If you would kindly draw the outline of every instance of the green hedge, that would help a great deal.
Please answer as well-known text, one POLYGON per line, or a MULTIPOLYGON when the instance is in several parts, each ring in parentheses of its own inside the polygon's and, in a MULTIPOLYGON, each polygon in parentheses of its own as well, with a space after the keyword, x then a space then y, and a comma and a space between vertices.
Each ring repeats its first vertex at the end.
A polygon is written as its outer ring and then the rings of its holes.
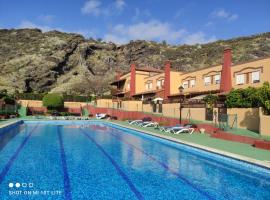
MULTIPOLYGON (((43 98, 46 94, 47 93, 19 93, 18 95, 18 99, 27 100, 42 100, 43 98)), ((63 95, 64 101, 77 102, 86 102, 91 101, 91 97, 89 96, 73 95, 69 95, 65 94, 63 95)))
POLYGON ((226 97, 226 102, 225 100, 226 107, 231 108, 243 108, 262 107, 264 110, 265 114, 270 114, 270 86, 268 82, 265 82, 262 87, 255 88, 253 87, 249 87, 245 89, 240 89, 232 90, 226 97))
POLYGON ((56 109, 54 110, 60 109, 64 107, 64 100, 62 96, 58 94, 54 93, 49 93, 51 94, 47 94, 43 97, 42 102, 43 100, 43 106, 47 107, 47 109, 52 110, 56 109))

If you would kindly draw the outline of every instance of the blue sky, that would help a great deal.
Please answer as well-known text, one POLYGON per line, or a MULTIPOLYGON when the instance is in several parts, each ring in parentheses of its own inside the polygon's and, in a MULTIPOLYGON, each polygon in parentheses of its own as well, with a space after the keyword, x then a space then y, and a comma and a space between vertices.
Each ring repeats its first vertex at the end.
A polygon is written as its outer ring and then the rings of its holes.
POLYGON ((159 42, 165 40, 171 44, 186 44, 205 43, 221 39, 226 39, 270 31, 270 0, 258 0, 254 1, 242 0, 166 0, 42 0, 0 0, 0 28, 39 28, 44 31, 57 30, 68 32, 80 33, 86 37, 101 38, 106 41, 111 41, 121 44, 126 43, 130 40, 143 39, 157 41, 159 42))

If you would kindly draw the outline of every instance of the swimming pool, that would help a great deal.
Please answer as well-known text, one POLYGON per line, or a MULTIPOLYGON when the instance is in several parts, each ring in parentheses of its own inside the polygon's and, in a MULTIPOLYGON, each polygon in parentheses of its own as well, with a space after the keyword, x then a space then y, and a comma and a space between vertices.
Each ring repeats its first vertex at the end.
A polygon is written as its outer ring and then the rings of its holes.
POLYGON ((0 133, 0 199, 108 199, 231 199, 270 199, 270 170, 211 153, 161 139, 105 122, 67 121, 27 121, 22 124, 16 126, 4 133, 0 133))

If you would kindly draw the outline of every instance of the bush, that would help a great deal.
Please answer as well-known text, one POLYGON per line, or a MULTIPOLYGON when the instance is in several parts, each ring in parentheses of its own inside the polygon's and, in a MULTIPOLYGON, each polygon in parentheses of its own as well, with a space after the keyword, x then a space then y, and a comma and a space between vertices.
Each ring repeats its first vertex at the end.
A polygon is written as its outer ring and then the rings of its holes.
POLYGON ((43 100, 43 106, 47 107, 48 110, 58 110, 64 107, 64 100, 62 96, 58 94, 52 93, 48 94, 47 94, 43 97, 42 102, 43 100))
POLYGON ((63 95, 64 101, 77 102, 86 102, 91 101, 91 97, 90 96, 86 96, 70 95, 65 94, 63 95))
POLYGON ((265 82, 262 87, 257 88, 249 87, 245 89, 239 89, 233 90, 226 96, 226 100, 225 103, 228 108, 247 108, 258 107, 262 107, 265 113, 269 115, 270 113, 270 86, 268 82, 265 82))
POLYGON ((207 105, 207 107, 211 108, 212 110, 213 108, 216 103, 218 99, 218 96, 211 94, 209 94, 203 98, 203 100, 207 105))
POLYGON ((16 102, 14 98, 9 96, 5 96, 3 99, 6 104, 14 105, 16 102))
POLYGON ((17 94, 17 96, 19 99, 26 100, 42 100, 45 95, 44 93, 21 93, 17 94))

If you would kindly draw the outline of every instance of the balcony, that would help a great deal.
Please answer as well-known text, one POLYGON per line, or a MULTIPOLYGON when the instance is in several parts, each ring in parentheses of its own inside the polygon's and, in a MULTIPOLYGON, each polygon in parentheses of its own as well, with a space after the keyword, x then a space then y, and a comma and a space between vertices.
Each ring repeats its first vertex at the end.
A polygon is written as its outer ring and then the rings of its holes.
POLYGON ((111 89, 111 95, 114 96, 121 96, 119 95, 123 96, 127 96, 125 95, 127 94, 131 91, 130 90, 124 89, 111 89))

